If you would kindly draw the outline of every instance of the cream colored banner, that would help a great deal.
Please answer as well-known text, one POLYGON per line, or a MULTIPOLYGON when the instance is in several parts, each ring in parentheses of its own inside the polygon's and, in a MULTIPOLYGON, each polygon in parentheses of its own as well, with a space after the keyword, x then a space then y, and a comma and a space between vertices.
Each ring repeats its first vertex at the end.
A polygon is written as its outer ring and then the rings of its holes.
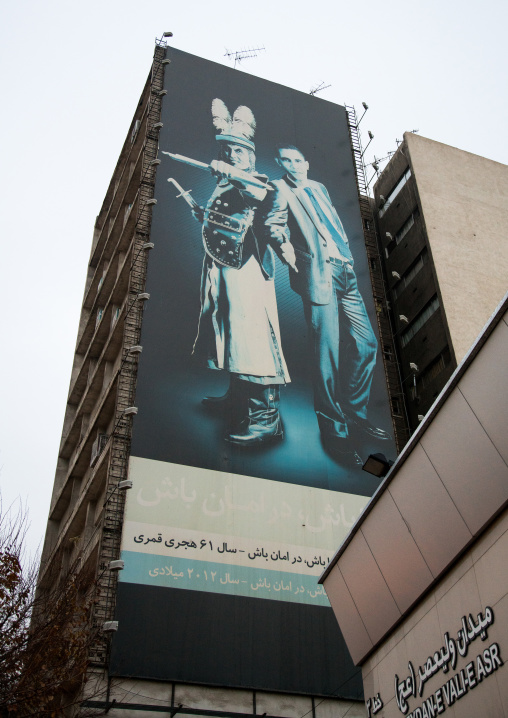
POLYGON ((133 480, 133 489, 129 490, 122 539, 122 553, 126 563, 121 579, 129 582, 258 597, 323 605, 328 602, 317 580, 369 499, 361 496, 151 460, 131 457, 129 477, 133 480))
POLYGON ((126 519, 131 522, 214 533, 224 537, 241 537, 306 547, 322 548, 334 552, 346 536, 367 502, 368 498, 356 495, 181 465, 135 457, 131 457, 129 477, 133 482, 133 488, 128 494, 126 519))

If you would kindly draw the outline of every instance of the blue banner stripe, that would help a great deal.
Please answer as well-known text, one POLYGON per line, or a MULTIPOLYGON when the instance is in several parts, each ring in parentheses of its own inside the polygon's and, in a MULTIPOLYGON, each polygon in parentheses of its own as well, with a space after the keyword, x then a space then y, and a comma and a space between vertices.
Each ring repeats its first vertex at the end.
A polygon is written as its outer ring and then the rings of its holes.
POLYGON ((119 578, 124 582, 160 586, 234 595, 262 598, 322 606, 330 606, 322 586, 317 584, 318 576, 313 576, 249 567, 192 560, 187 558, 165 557, 126 551, 122 551, 122 557, 126 565, 119 578))

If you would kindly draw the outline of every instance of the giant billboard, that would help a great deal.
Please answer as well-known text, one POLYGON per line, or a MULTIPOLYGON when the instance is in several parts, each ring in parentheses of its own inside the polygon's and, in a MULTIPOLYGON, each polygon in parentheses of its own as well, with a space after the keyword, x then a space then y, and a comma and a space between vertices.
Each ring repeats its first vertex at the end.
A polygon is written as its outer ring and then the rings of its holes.
POLYGON ((373 451, 395 454, 381 360, 345 108, 169 48, 155 196, 147 286, 150 297, 144 313, 130 469, 133 489, 128 495, 122 541, 123 568, 116 603, 120 628, 113 642, 112 671, 120 675, 358 698, 362 681, 350 659, 326 597, 316 581, 377 486, 377 480, 361 470, 362 461, 373 451))

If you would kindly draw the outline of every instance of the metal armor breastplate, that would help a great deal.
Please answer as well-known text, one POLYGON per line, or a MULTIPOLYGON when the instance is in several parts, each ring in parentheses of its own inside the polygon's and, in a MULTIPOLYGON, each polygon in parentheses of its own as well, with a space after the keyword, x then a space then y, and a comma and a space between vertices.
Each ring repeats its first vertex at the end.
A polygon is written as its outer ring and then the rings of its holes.
POLYGON ((244 240, 247 232, 253 223, 254 215, 254 209, 248 206, 239 191, 233 187, 220 194, 212 197, 205 209, 202 233, 205 250, 209 256, 220 264, 233 268, 240 268, 242 263, 244 240))

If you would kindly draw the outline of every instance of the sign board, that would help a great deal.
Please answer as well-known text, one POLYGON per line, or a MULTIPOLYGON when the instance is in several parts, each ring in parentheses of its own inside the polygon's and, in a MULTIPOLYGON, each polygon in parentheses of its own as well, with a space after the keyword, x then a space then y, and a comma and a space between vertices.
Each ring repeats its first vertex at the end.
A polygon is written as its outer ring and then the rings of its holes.
POLYGON ((354 451, 363 459, 376 450, 395 455, 382 362, 377 353, 376 324, 345 108, 169 48, 156 187, 147 286, 150 297, 144 312, 130 471, 133 487, 128 496, 122 542, 123 569, 117 599, 119 630, 113 641, 112 669, 121 675, 359 698, 362 681, 349 656, 318 578, 377 486, 378 480, 362 471, 354 451), (223 402, 201 400, 225 395, 223 402))

